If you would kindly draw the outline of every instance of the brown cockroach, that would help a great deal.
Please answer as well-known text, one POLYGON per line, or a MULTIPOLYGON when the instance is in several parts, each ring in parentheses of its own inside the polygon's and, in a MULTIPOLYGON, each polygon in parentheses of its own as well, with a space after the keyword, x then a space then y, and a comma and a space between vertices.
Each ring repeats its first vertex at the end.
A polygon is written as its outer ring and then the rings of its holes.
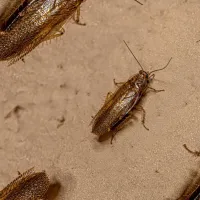
POLYGON ((10 65, 22 58, 42 42, 58 37, 65 33, 62 27, 66 21, 74 17, 77 11, 77 19, 74 20, 79 24, 82 24, 79 22, 80 10, 80 5, 86 0, 12 0, 8 5, 8 6, 0 17, 0 61, 10 61, 10 65))
POLYGON ((141 98, 145 94, 150 91, 159 92, 164 90, 157 90, 148 86, 151 83, 155 76, 154 72, 162 70, 166 68, 169 64, 172 58, 168 62, 163 68, 157 69, 150 72, 146 72, 131 50, 128 46, 126 42, 124 41, 125 44, 141 68, 139 72, 131 77, 127 82, 119 83, 113 82, 119 87, 113 94, 109 92, 107 95, 104 105, 94 117, 91 123, 92 125, 92 133, 98 135, 100 141, 100 137, 106 134, 111 133, 112 137, 111 138, 111 144, 113 139, 113 138, 118 131, 123 128, 126 123, 133 117, 133 110, 143 111, 142 123, 144 127, 148 130, 148 129, 145 125, 145 111, 143 107, 138 105, 141 98))
POLYGON ((45 172, 46 171, 38 172, 34 172, 34 168, 32 168, 21 174, 13 181, 9 184, 2 190, 0 192, 0 200, 44 200, 46 196, 46 194, 50 186, 49 178, 45 172))

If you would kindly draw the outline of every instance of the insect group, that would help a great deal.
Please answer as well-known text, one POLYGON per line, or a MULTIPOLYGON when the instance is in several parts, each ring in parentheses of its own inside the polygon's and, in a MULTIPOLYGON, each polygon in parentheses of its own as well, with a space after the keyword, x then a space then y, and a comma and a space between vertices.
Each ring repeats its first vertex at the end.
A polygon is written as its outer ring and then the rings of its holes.
MULTIPOLYGON (((12 64, 21 59, 41 43, 61 36, 64 32, 63 26, 65 23, 73 18, 77 24, 86 25, 79 21, 80 13, 80 7, 85 0, 13 0, 8 2, 8 5, 0 17, 0 61, 7 61, 12 64)), ((110 135, 111 139, 111 144, 117 132, 124 128, 128 122, 132 119, 136 111, 142 112, 142 124, 146 130, 149 130, 145 124, 146 111, 140 104, 142 98, 149 92, 160 92, 165 90, 157 90, 151 87, 151 84, 155 76, 155 72, 163 70, 168 66, 172 58, 168 62, 164 67, 148 72, 142 66, 125 41, 123 41, 139 65, 141 69, 138 73, 134 75, 125 82, 117 83, 114 79, 114 83, 117 87, 117 90, 113 93, 109 92, 102 107, 93 118, 91 123, 92 127, 92 131, 91 132, 99 137, 99 141, 106 135, 110 135)), ((37 172, 36 173, 33 168, 23 173, 19 173, 19 176, 2 190, 0 192, 0 200, 44 200, 48 199, 48 192, 51 185, 48 177, 45 171, 37 172)), ((200 200, 200 178, 190 185, 190 186, 178 200, 200 200)), ((200 156, 200 152, 196 151, 193 152, 184 145, 185 149, 196 156, 200 156)), ((144 5, 137 0, 134 1, 142 5, 144 5)))
MULTIPOLYGON (((9 2, 9 5, 0 17, 0 60, 5 60, 10 62, 10 65, 23 57, 42 42, 61 36, 64 32, 63 25, 66 21, 74 17, 77 11, 77 19, 74 20, 80 24, 79 20, 80 14, 80 6, 85 0, 15 0, 9 2)), ((112 134, 111 143, 116 133, 125 126, 125 125, 134 114, 134 110, 142 111, 142 122, 144 127, 148 130, 148 129, 145 125, 145 111, 142 106, 138 104, 143 95, 150 91, 158 92, 161 90, 156 90, 148 86, 154 78, 154 72, 162 69, 151 71, 153 72, 146 72, 138 61, 134 55, 133 55, 141 68, 138 74, 134 75, 126 83, 114 83, 120 88, 113 94, 109 93, 103 106, 93 119, 92 124, 92 133, 102 136, 108 133, 112 134)), ((142 5, 140 2, 135 0, 138 3, 142 5)), ((127 44, 125 43, 128 48, 131 51, 127 44)))

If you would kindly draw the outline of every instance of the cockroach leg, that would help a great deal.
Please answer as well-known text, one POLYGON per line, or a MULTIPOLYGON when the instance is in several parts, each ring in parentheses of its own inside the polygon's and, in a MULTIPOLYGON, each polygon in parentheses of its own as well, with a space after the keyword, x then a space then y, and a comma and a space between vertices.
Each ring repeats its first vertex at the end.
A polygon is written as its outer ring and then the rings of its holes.
POLYGON ((23 58, 21 58, 22 62, 25 63, 25 59, 23 58))
POLYGON ((107 100, 112 96, 112 92, 108 92, 107 95, 106 100, 107 100))
POLYGON ((184 144, 183 147, 190 153, 197 157, 199 157, 200 155, 200 151, 192 151, 188 148, 186 144, 184 144))
POLYGON ((137 111, 141 111, 142 113, 142 120, 141 121, 144 128, 149 131, 149 127, 148 129, 147 126, 145 124, 146 111, 145 110, 142 106, 137 105, 135 108, 137 111))
POLYGON ((137 0, 134 1, 141 5, 144 5, 142 3, 137 0))
POLYGON ((80 20, 80 7, 78 7, 76 12, 73 16, 73 20, 74 20, 76 24, 83 26, 87 25, 85 24, 87 23, 81 23, 80 20))
POLYGON ((108 92, 106 97, 104 105, 105 104, 108 102, 112 95, 112 92, 108 92))
POLYGON ((21 176, 23 174, 19 171, 17 171, 18 175, 21 176))
POLYGON ((115 133, 112 133, 110 144, 112 144, 112 142, 117 132, 113 132, 115 133))
POLYGON ((118 87, 122 86, 124 83, 125 82, 117 82, 115 81, 117 80, 113 79, 114 86, 115 85, 118 87))
POLYGON ((56 37, 58 37, 64 34, 65 32, 65 30, 62 26, 59 31, 58 32, 58 33, 54 34, 58 36, 56 37))
POLYGON ((150 90, 148 90, 147 89, 146 94, 149 92, 155 92, 156 93, 166 91, 164 89, 160 90, 155 89, 150 87, 146 88, 150 90))
POLYGON ((56 32, 57 33, 47 35, 43 41, 46 41, 54 39, 61 36, 65 33, 65 29, 63 28, 59 28, 61 29, 56 32))

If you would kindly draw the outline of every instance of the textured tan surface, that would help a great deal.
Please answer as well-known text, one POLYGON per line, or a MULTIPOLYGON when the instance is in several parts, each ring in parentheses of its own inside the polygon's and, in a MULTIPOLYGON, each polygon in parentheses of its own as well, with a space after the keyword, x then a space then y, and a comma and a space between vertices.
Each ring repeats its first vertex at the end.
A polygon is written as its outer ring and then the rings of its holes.
POLYGON ((195 43, 200 37, 200 2, 196 0, 168 0, 142 1, 145 6, 141 6, 132 0, 87 0, 82 7, 82 21, 87 23, 86 27, 78 26, 72 23, 65 25, 66 34, 58 39, 39 46, 25 58, 25 64, 21 61, 10 67, 6 67, 4 63, 0 63, 0 135, 0 189, 15 178, 18 170, 23 172, 33 166, 41 169, 45 169, 50 176, 58 178, 63 186, 60 195, 60 199, 76 200, 116 200, 120 199, 135 200, 159 200, 177 197, 190 175, 191 170, 196 170, 200 159, 192 157, 182 146, 185 142, 191 149, 200 150, 199 130, 200 106, 200 44, 195 43), (117 135, 111 147, 109 140, 100 145, 96 140, 96 136, 90 133, 92 127, 88 126, 91 120, 91 116, 95 114, 103 103, 107 92, 115 89, 112 81, 113 77, 120 82, 126 80, 133 74, 138 72, 139 67, 121 40, 126 40, 131 48, 147 71, 164 66, 172 55, 173 59, 167 70, 156 73, 156 79, 152 85, 157 89, 166 89, 163 93, 147 95, 142 105, 147 111, 146 123, 151 131, 146 131, 140 123, 140 114, 133 123, 117 135), (19 116, 13 115, 6 119, 4 118, 17 104, 25 108, 19 112, 19 116), (59 121, 64 115, 65 119, 64 125, 57 128, 59 121))

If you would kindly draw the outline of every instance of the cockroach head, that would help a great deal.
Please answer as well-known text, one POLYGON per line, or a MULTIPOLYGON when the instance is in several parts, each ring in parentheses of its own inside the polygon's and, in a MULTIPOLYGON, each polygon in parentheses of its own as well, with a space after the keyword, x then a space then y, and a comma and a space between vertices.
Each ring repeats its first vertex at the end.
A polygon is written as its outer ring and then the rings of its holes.
POLYGON ((139 76, 143 79, 148 79, 149 77, 149 73, 143 70, 140 70, 139 72, 139 76))
POLYGON ((143 80, 143 82, 148 84, 152 82, 155 77, 155 74, 153 74, 150 72, 142 70, 140 70, 139 73, 139 79, 142 80, 143 80))
POLYGON ((142 88, 146 87, 149 82, 149 73, 143 70, 140 70, 136 77, 132 83, 134 87, 136 86, 141 89, 142 88))
POLYGON ((143 70, 141 70, 140 69, 139 74, 140 79, 146 81, 144 82, 150 83, 154 77, 154 74, 150 75, 150 73, 143 70))

